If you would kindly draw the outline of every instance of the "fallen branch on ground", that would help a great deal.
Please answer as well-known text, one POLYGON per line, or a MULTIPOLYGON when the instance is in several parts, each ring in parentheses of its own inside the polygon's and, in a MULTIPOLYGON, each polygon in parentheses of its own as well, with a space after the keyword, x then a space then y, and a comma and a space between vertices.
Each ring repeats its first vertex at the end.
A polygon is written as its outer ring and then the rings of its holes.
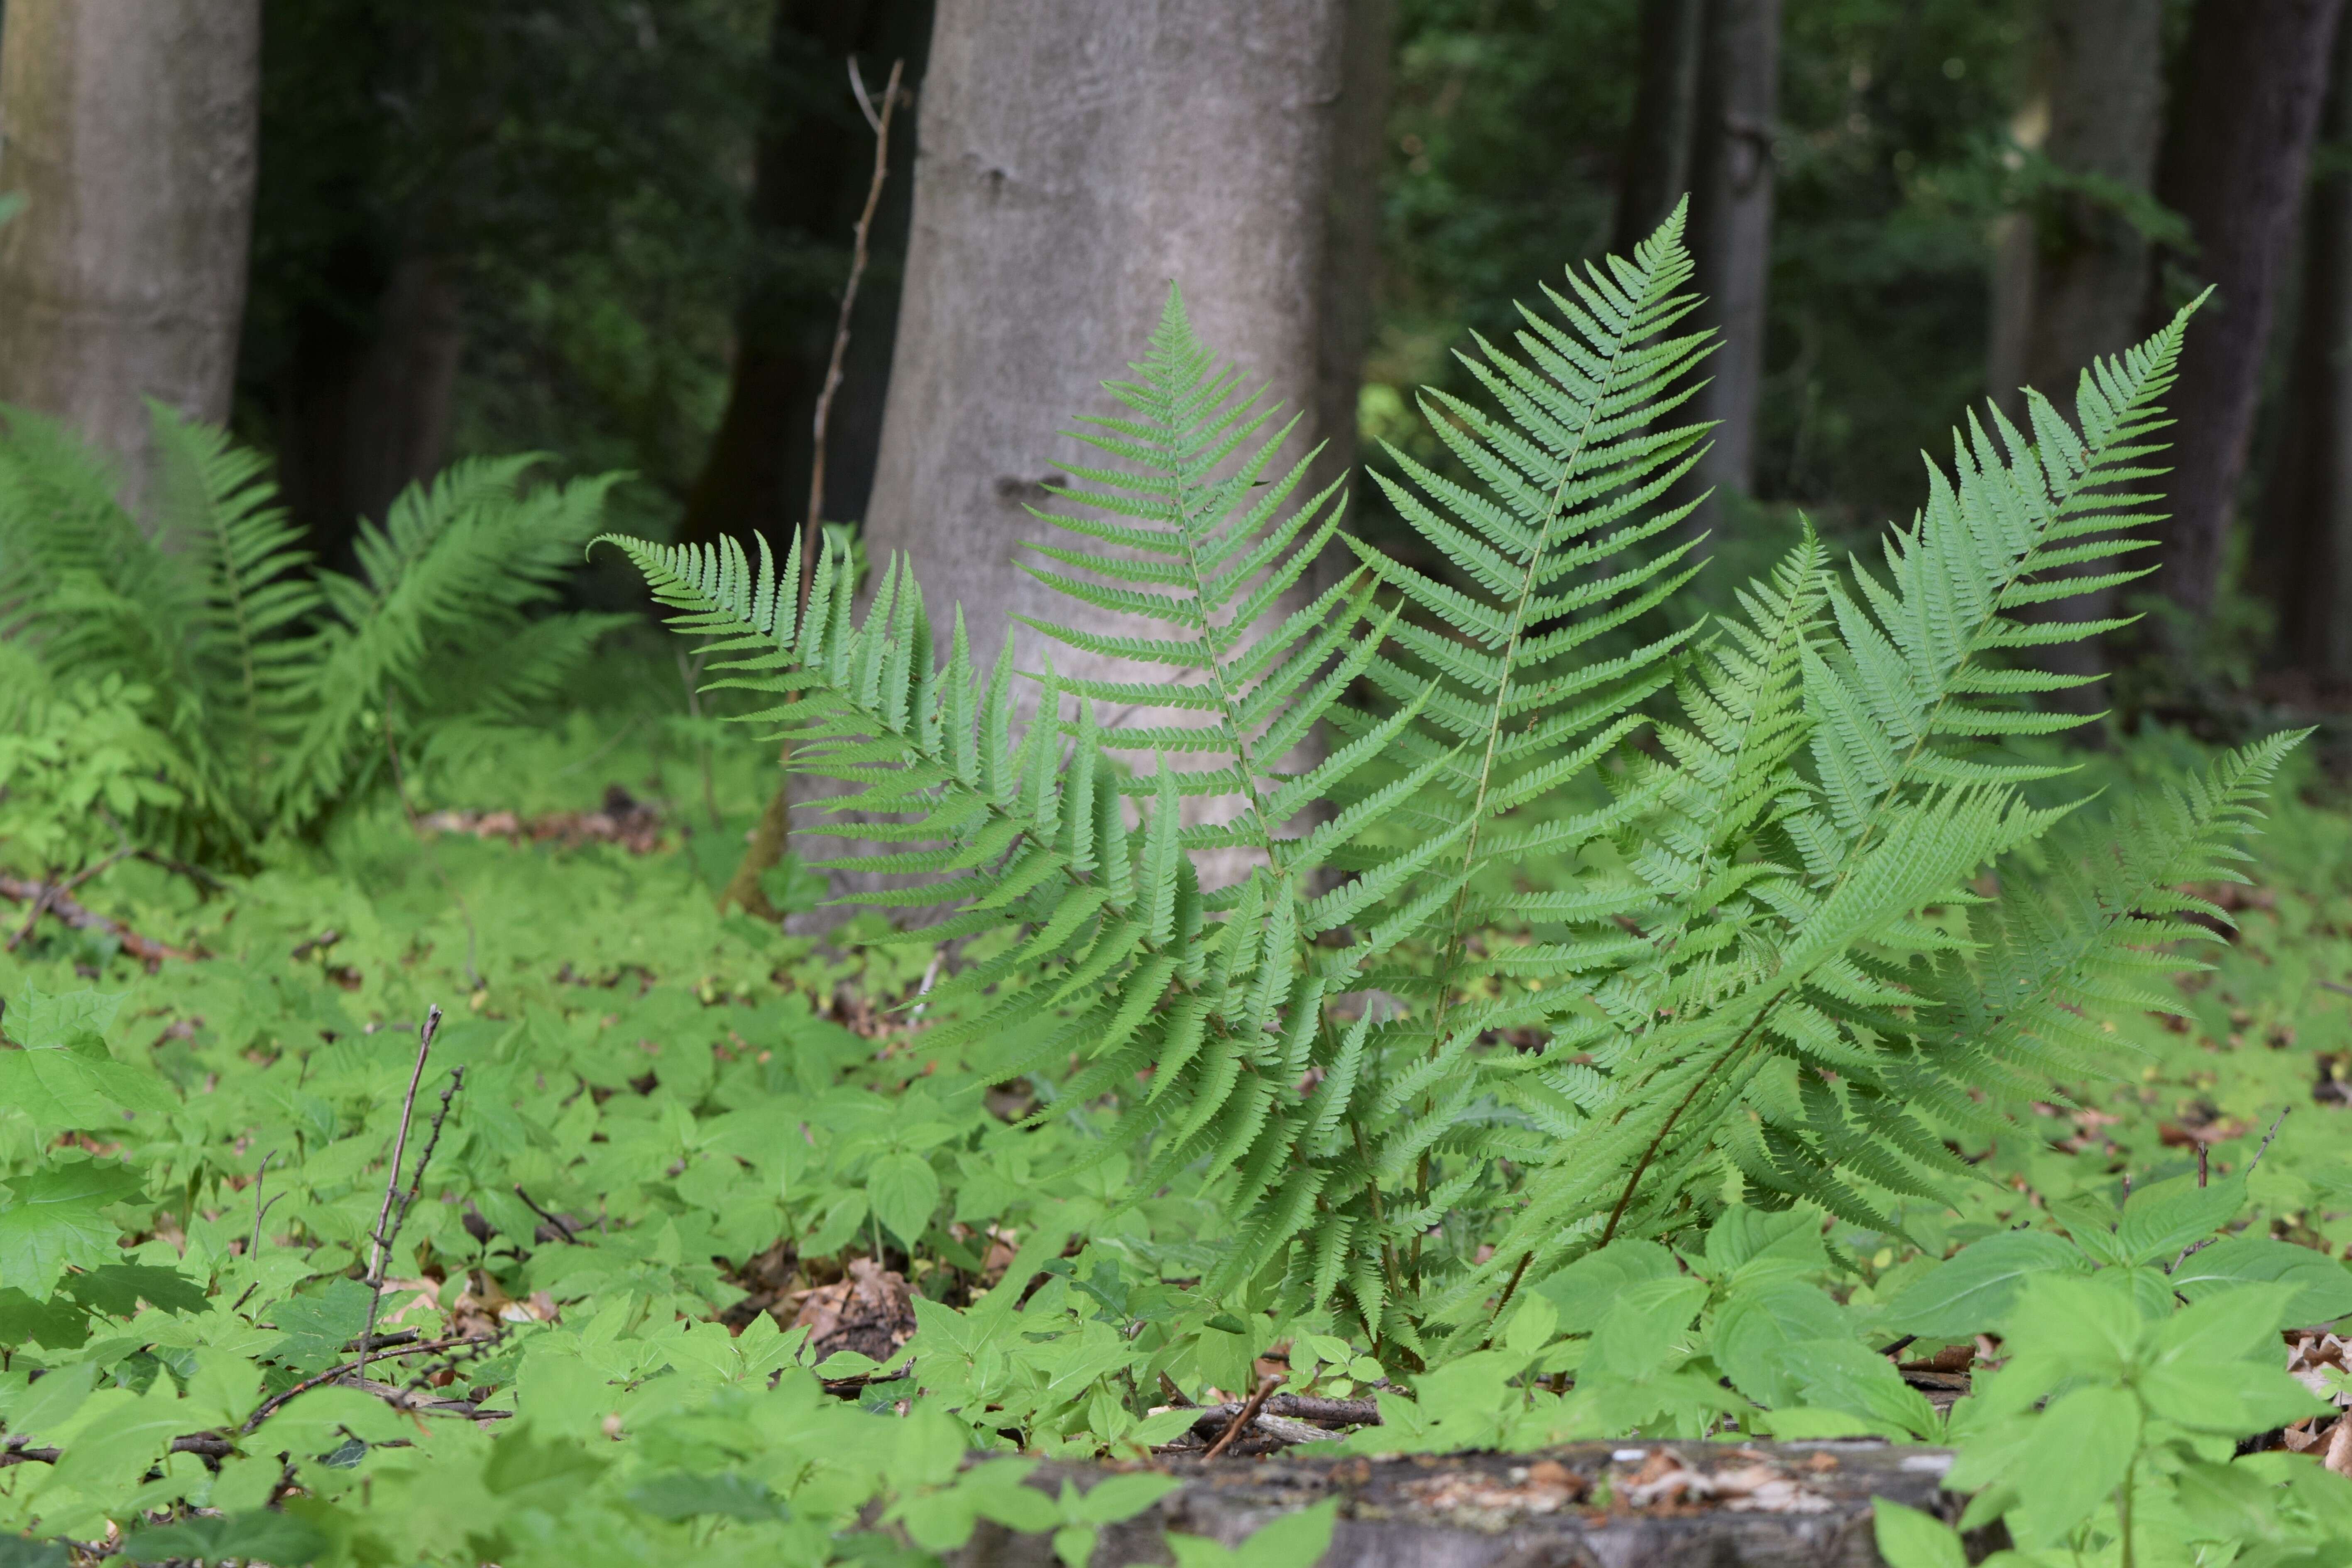
POLYGON ((68 886, 29 880, 0 873, 0 898, 34 906, 34 916, 45 914, 58 918, 75 930, 94 931, 116 939, 123 951, 152 968, 165 959, 191 960, 202 956, 198 952, 174 947, 142 936, 120 921, 94 912, 74 900, 66 889, 68 886))

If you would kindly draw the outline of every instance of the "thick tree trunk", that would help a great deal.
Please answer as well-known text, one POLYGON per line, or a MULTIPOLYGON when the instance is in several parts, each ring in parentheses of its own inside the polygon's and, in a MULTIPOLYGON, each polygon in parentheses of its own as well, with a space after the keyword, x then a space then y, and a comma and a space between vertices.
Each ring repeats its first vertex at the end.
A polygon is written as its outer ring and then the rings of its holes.
MULTIPOLYGON (((1044 0, 1012 7, 954 0, 940 8, 921 110, 913 231, 867 539, 875 559, 905 550, 940 611, 961 600, 979 658, 992 658, 1014 614, 1084 622, 1088 617, 1018 569, 1019 545, 1049 531, 1024 510, 1083 448, 1055 432, 1113 406, 1099 384, 1137 356, 1173 278, 1202 336, 1304 416, 1306 441, 1328 440, 1324 474, 1337 474, 1353 455, 1353 390, 1362 310, 1330 298, 1335 265, 1360 279, 1366 216, 1332 199, 1342 125, 1359 119, 1345 70, 1350 26, 1385 26, 1384 7, 1326 0, 1270 6, 1245 0, 1044 0)), ((1034 658, 1037 634, 1013 629, 1034 658)))
MULTIPOLYGON (((2142 312, 2147 259, 2147 241, 2115 203, 2080 189, 2052 191, 2025 214, 2029 261, 2022 296, 2008 303, 2017 326, 2014 366, 1996 367, 1995 397, 2015 409, 2012 383, 2034 387, 2069 406, 2077 374, 2095 356, 2119 353, 2135 340, 2142 312)), ((2042 151, 2058 171, 2144 196, 2151 189, 2160 131, 2163 0, 2054 0, 2047 25, 2048 129, 2042 151)))
POLYGON ((2301 202, 2341 0, 2199 0, 2187 40, 2157 180, 2158 199, 2187 218, 2197 253, 2169 260, 2215 294, 2191 327, 2171 402, 2175 437, 2161 572, 2153 581, 2190 616, 2206 616, 2217 596, 2259 391, 2281 264, 2301 202))
MULTIPOLYGON (((893 58, 905 58, 908 83, 920 81, 931 21, 932 0, 777 0, 771 26, 771 89, 756 150, 750 209, 756 255, 736 321, 736 346, 727 404, 703 468, 689 493, 678 536, 693 542, 764 533, 782 548, 806 510, 814 405, 824 376, 845 269, 812 269, 806 253, 846 247, 871 178, 872 134, 853 105, 845 62, 859 58, 870 92, 880 92, 893 58)), ((895 127, 891 168, 871 243, 876 260, 853 318, 849 356, 831 415, 824 514, 829 521, 862 517, 870 489, 897 316, 896 285, 911 199, 914 117, 902 115, 895 127)))
POLYGON ((309 309, 297 329, 294 355, 284 375, 278 428, 279 479, 289 510, 309 533, 312 546, 329 560, 346 563, 359 519, 382 520, 400 489, 439 470, 446 459, 454 395, 465 344, 462 268, 453 259, 413 254, 395 264, 371 320, 353 324, 322 304, 309 309))
MULTIPOLYGON (((2005 219, 1997 261, 1994 341, 1988 370, 1993 401, 2014 420, 2023 416, 2022 387, 2034 387, 2071 412, 2078 374, 2095 357, 2123 353, 2137 336, 2147 288, 2149 245, 2116 197, 2150 193, 2161 129, 2163 0, 2053 0, 2042 41, 2040 103, 2046 118, 2040 149, 2055 169, 2091 186, 2044 191, 2029 207, 2005 219)), ((2047 650, 2046 664, 2063 674, 2093 675, 2108 665, 2097 645, 2074 642, 2047 650)), ((2111 591, 2054 602, 2042 609, 2046 619, 2082 622, 2111 614, 2111 591)), ((2103 706, 2104 689, 2095 684, 2060 694, 2059 700, 2081 712, 2103 706)))
MULTIPOLYGON (((2252 542, 2248 585, 2270 598, 2278 615, 2276 660, 2316 680, 2352 680, 2352 170, 2331 165, 2312 181, 2303 222, 2303 274, 2300 306, 2288 374, 2284 430, 2252 542)), ((2340 26, 2321 137, 2330 146, 2352 142, 2352 26, 2340 26)))
POLYGON ((1692 144, 1706 0, 1643 0, 1639 27, 1639 77, 1621 171, 1611 250, 1622 257, 1654 230, 1690 187, 1692 144))
POLYGON ((1699 290, 1708 298, 1704 319, 1719 332, 1719 346, 1706 366, 1709 381, 1694 404, 1695 417, 1717 423, 1696 472, 1698 480, 1720 492, 1748 493, 1754 486, 1757 416, 1760 400, 1770 256, 1780 0, 1706 0, 1698 79, 1689 234, 1699 290))
POLYGON ((258 0, 8 0, 0 49, 0 187, 24 197, 24 212, 0 231, 0 400, 29 406, 71 423, 123 465, 128 499, 143 497, 150 456, 145 397, 155 397, 198 419, 221 423, 227 416, 244 298, 255 178, 260 31, 258 0))

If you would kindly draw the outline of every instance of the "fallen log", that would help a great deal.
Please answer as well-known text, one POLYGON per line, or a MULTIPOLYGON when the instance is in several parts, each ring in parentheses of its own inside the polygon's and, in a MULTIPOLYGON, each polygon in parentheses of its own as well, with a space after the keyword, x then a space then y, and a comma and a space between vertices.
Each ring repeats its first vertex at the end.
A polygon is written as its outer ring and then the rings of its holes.
MULTIPOLYGON (((1097 1568, 1174 1563, 1164 1535, 1171 1531, 1235 1545, 1276 1518, 1337 1498, 1338 1523, 1320 1568, 1877 1568, 1871 1500, 1879 1496, 1954 1520, 1960 1505, 1939 1484, 1952 1459, 1946 1450, 1845 1441, 1746 1446, 1705 1442, 1580 1444, 1525 1454, 1269 1458, 1248 1462, 1161 1455, 1146 1466, 1184 1483, 1139 1516, 1105 1530, 1090 1562, 1097 1568)), ((1019 1536, 983 1521, 971 1542, 947 1560, 956 1568, 1055 1568, 1049 1536, 1019 1536)), ((1027 1483, 1055 1494, 1066 1480, 1083 1491, 1121 1468, 1047 1463, 1027 1483)))

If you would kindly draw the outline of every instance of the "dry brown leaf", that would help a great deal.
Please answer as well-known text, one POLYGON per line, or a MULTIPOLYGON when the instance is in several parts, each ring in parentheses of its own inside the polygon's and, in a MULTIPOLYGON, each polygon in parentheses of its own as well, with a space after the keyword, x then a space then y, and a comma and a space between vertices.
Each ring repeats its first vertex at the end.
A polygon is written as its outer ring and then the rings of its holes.
POLYGON ((847 1279, 797 1294, 797 1310, 791 1326, 809 1328, 812 1346, 820 1358, 845 1351, 865 1354, 878 1362, 886 1361, 912 1336, 917 1326, 908 1283, 901 1274, 885 1269, 872 1258, 850 1259, 847 1279))

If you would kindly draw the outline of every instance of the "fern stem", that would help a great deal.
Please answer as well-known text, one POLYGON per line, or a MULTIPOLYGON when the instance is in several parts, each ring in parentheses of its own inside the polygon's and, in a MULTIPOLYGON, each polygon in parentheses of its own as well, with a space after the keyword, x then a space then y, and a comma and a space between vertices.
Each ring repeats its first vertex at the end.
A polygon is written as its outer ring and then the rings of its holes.
MULTIPOLYGON (((1469 813, 1462 865, 1465 878, 1448 911, 1446 934, 1437 968, 1429 1054, 1433 1058, 1444 1048, 1446 1016, 1466 940, 1461 922, 1470 897, 1469 875, 1473 872, 1518 647, 1525 637, 1527 611, 1554 532, 1564 514, 1567 495, 1629 341, 1622 334, 1612 345, 1602 375, 1597 377, 1585 420, 1565 457, 1538 534, 1527 557, 1521 585, 1512 609, 1508 633, 1499 658, 1499 673, 1469 813)), ((1433 1157, 1423 1152, 1417 1167, 1416 1197, 1425 1199, 1433 1175, 1433 1157)), ((1412 1250, 1412 1277, 1418 1281, 1422 1239, 1416 1237, 1412 1250)), ((1423 1115, 1435 1113, 1434 1091, 1424 1099, 1423 1115)))
POLYGON ((1595 1250, 1610 1244, 1643 1176, 1682 1116, 1695 1103, 1701 1091, 1723 1068, 1742 1053, 1754 1035, 1789 993, 1789 987, 1774 997, 1733 1043, 1700 1074, 1645 1147, 1611 1213, 1595 1250))
MULTIPOLYGON (((1211 656, 1207 661, 1213 689, 1232 746, 1244 793, 1270 869, 1278 879, 1285 874, 1258 784, 1259 770, 1238 717, 1233 695, 1225 676, 1224 660, 1214 645, 1213 629, 1209 622, 1209 602, 1192 516, 1183 503, 1183 477, 1180 468, 1170 475, 1178 481, 1178 498, 1173 506, 1193 597, 1202 613, 1202 640, 1211 656)), ((1163 410, 1172 419, 1173 409, 1163 410)))

